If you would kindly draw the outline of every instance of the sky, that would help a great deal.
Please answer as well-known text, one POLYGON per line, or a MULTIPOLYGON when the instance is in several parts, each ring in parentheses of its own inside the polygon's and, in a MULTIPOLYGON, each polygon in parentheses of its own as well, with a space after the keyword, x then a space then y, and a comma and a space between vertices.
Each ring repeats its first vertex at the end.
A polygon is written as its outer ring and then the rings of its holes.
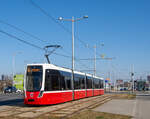
MULTIPOLYGON (((55 52, 69 57, 58 56, 54 54, 50 55, 51 63, 60 66, 71 68, 71 49, 72 39, 71 34, 65 31, 59 24, 63 25, 65 28, 71 32, 71 22, 67 21, 57 21, 58 17, 62 17, 65 19, 71 19, 73 15, 75 19, 83 17, 84 15, 88 15, 89 19, 84 19, 75 22, 74 26, 75 35, 77 36, 75 39, 75 58, 77 59, 94 58, 94 45, 98 46, 97 47, 97 59, 102 55, 106 58, 114 58, 111 60, 97 60, 96 67, 97 71, 96 74, 105 78, 111 76, 112 80, 119 79, 130 79, 130 73, 132 68, 135 73, 135 78, 139 78, 141 77, 146 78, 146 75, 150 74, 150 53, 149 55, 150 47, 149 48, 150 40, 150 6, 149 8, 150 2, 149 0, 60 0, 34 0, 32 1, 38 5, 48 13, 50 17, 49 17, 44 14, 36 7, 32 4, 31 0, 0 0, 0 30, 2 30, 21 39, 38 46, 42 48, 47 45, 60 45, 63 47, 56 50, 55 52), (35 39, 3 23, 1 21, 8 23, 17 27, 39 38, 40 40, 35 39), (104 46, 100 45, 104 43, 104 46)), ((23 73, 25 68, 26 64, 31 63, 45 63, 44 51, 21 42, 0 32, 0 75, 5 74, 9 75, 13 73, 23 73), (15 67, 13 64, 15 61, 15 67)), ((75 62, 75 70, 92 70, 94 66, 94 61, 83 61, 79 60, 75 62)))

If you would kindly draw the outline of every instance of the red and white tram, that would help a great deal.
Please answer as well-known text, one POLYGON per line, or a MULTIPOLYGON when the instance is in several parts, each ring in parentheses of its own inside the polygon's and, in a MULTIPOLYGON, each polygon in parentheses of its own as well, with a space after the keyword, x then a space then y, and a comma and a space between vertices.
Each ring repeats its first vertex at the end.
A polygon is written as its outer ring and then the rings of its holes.
POLYGON ((76 71, 74 71, 74 79, 72 83, 71 81, 72 71, 69 69, 64 68, 56 66, 52 64, 29 64, 31 65, 27 65, 26 73, 24 81, 24 94, 25 92, 24 102, 25 104, 34 105, 45 105, 61 103, 69 101, 97 95, 102 95, 104 94, 104 90, 103 79, 89 74, 83 73, 76 71), (71 85, 73 82, 73 86, 71 85))

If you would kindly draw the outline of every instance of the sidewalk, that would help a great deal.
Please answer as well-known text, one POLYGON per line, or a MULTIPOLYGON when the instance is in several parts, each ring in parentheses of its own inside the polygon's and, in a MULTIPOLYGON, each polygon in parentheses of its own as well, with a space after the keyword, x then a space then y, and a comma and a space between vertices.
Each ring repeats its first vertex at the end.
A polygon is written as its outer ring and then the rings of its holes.
POLYGON ((132 116, 133 118, 134 119, 150 119, 150 95, 149 95, 146 93, 140 93, 139 95, 138 93, 135 100, 119 99, 115 99, 108 102, 92 110, 95 110, 93 111, 103 112, 117 114, 132 116))
POLYGON ((119 99, 115 99, 113 100, 112 100, 106 103, 105 104, 94 109, 94 111, 104 112, 116 114, 126 115, 130 116, 134 116, 134 113, 136 101, 134 100, 119 99))

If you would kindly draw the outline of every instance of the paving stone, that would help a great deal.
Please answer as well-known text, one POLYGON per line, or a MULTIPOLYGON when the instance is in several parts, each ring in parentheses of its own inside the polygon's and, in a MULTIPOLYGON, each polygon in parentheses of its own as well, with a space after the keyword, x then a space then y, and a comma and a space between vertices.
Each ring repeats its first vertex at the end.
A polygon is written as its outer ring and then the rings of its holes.
POLYGON ((20 112, 9 111, 5 111, 7 112, 0 112, 0 117, 5 117, 18 114, 20 112))
POLYGON ((32 118, 36 117, 42 114, 41 112, 26 112, 18 115, 17 116, 21 117, 32 118))
POLYGON ((42 112, 45 113, 53 111, 59 109, 55 107, 50 108, 52 107, 44 107, 46 108, 42 108, 34 111, 38 112, 42 112))
POLYGON ((25 108, 20 108, 16 109, 16 111, 25 112, 37 109, 35 108, 31 108, 23 107, 25 108))
POLYGON ((14 107, 10 106, 0 106, 0 112, 3 111, 10 110, 14 107))

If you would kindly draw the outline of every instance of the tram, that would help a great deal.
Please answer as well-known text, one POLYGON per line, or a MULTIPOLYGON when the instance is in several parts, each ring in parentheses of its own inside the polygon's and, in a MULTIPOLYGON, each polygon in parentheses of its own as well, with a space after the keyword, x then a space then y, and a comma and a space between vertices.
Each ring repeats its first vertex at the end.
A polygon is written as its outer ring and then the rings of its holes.
POLYGON ((28 64, 25 72, 24 85, 24 104, 31 105, 48 105, 61 103, 65 102, 79 99, 93 96, 102 95, 104 94, 104 84, 103 78, 101 78, 88 74, 76 71, 74 71, 73 76, 73 81, 71 80, 72 74, 72 70, 67 68, 59 67, 55 65, 51 64, 28 64))

